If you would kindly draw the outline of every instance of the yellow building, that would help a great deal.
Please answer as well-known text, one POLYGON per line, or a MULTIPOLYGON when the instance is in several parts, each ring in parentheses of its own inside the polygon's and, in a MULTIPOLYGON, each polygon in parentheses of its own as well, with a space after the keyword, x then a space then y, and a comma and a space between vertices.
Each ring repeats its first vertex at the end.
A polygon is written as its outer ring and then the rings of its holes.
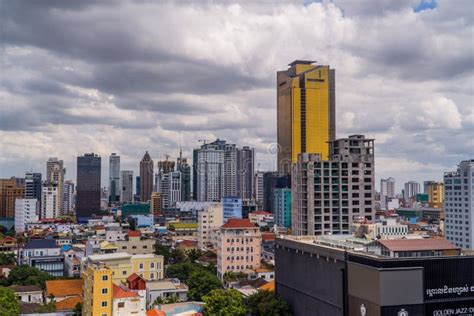
POLYGON ((87 269, 83 272, 82 277, 84 281, 83 293, 84 297, 83 302, 83 316, 112 316, 112 297, 113 293, 112 288, 112 270, 104 265, 102 264, 94 264, 87 267, 87 269))
POLYGON ((442 183, 434 182, 430 182, 428 185, 428 198, 429 206, 435 208, 443 208, 444 198, 444 184, 442 183))
POLYGON ((291 163, 296 163, 298 153, 308 153, 321 154, 324 160, 328 158, 328 141, 335 140, 335 70, 323 65, 313 65, 313 61, 297 60, 289 64, 289 69, 277 72, 277 128, 278 150, 278 171, 289 173, 291 169, 291 163))
POLYGON ((134 273, 138 274, 146 280, 158 280, 163 278, 163 256, 151 254, 141 255, 132 255, 122 252, 120 253, 115 253, 99 254, 88 256, 83 265, 83 271, 89 267, 100 263, 108 267, 112 272, 112 282, 117 285, 125 284, 127 277, 134 273))
POLYGON ((157 192, 153 192, 151 193, 150 208, 150 212, 153 214, 161 213, 162 211, 162 206, 161 193, 157 192))

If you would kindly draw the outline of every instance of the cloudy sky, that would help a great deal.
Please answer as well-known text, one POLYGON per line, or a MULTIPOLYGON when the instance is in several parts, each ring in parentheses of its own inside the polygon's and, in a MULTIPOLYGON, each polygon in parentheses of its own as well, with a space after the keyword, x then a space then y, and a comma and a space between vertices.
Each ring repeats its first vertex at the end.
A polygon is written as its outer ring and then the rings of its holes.
POLYGON ((474 6, 472 1, 360 0, 311 2, 307 1, 245 1, 240 3, 211 1, 12 1, 2 0, 0 6, 1 59, 0 84, 0 177, 23 176, 26 169, 45 173, 45 162, 50 155, 65 160, 68 179, 76 179, 76 155, 86 152, 99 153, 103 158, 103 180, 107 178, 109 153, 116 152, 122 156, 122 169, 138 170, 138 163, 146 149, 156 161, 167 154, 174 158, 178 155, 180 132, 184 154, 189 157, 201 139, 212 140, 218 137, 240 145, 251 145, 257 149, 261 170, 272 170, 276 159, 266 151, 276 140, 276 72, 295 59, 317 60, 336 69, 337 138, 356 133, 376 138, 376 177, 396 177, 398 189, 405 180, 441 180, 443 172, 453 169, 461 160, 474 158, 474 26, 474 6))

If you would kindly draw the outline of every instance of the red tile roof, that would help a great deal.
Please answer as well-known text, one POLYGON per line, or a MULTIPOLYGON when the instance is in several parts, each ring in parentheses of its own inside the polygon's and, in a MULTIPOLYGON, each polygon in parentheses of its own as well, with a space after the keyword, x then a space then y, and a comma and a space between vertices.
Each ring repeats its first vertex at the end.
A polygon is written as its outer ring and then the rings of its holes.
POLYGON ((141 231, 128 231, 128 237, 140 237, 141 235, 141 231))
POLYGON ((160 310, 152 309, 154 310, 149 310, 146 312, 146 316, 166 316, 166 313, 160 310))
POLYGON ((274 241, 275 239, 275 235, 274 233, 270 233, 266 232, 267 233, 262 233, 262 241, 274 241))
POLYGON ((250 221, 248 218, 244 219, 239 219, 231 218, 221 227, 224 228, 256 228, 257 226, 251 222, 250 221))
POLYGON ((460 248, 456 246, 445 239, 441 238, 431 238, 429 239, 409 239, 387 240, 379 240, 378 242, 385 247, 391 251, 418 251, 441 250, 456 250, 460 248))
POLYGON ((52 295, 56 297, 77 296, 82 296, 82 292, 83 280, 81 279, 64 279, 62 280, 50 280, 45 282, 46 290, 46 296, 50 296, 52 295))
POLYGON ((143 279, 140 276, 135 273, 131 274, 127 279, 127 281, 132 282, 138 279, 143 279))
POLYGON ((138 294, 134 292, 128 290, 114 284, 113 285, 113 298, 116 299, 123 298, 134 297, 138 296, 138 294))
POLYGON ((70 297, 55 303, 56 309, 57 311, 72 310, 75 308, 78 303, 82 303, 82 298, 78 296, 74 296, 76 297, 70 297))

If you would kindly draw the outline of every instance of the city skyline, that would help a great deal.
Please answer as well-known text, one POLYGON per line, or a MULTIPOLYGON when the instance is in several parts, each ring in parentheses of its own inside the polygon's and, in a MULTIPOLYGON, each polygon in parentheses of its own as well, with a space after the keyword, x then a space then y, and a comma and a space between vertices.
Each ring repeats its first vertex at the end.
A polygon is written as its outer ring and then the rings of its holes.
POLYGON ((451 6, 446 2, 402 1, 392 4, 368 1, 357 6, 341 1, 317 3, 300 2, 275 4, 272 8, 256 4, 206 4, 200 5, 119 3, 65 3, 37 6, 31 3, 18 1, 4 4, 2 16, 6 26, 2 42, 5 48, 2 64, 5 79, 0 87, 0 93, 10 106, 3 106, 0 118, 0 135, 3 139, 0 177, 23 177, 26 171, 45 173, 44 163, 50 156, 62 159, 67 170, 65 179, 76 179, 75 157, 88 152, 98 153, 103 159, 102 183, 108 183, 108 166, 105 160, 113 151, 121 155, 121 168, 137 175, 140 158, 147 149, 155 162, 169 154, 172 160, 179 155, 181 133, 183 156, 191 161, 193 148, 199 147, 201 138, 212 141, 218 138, 240 145, 256 147, 256 167, 267 171, 276 170, 276 155, 269 150, 276 141, 276 72, 295 59, 317 60, 318 64, 329 65, 336 70, 336 139, 359 133, 376 139, 376 184, 382 178, 395 177, 398 193, 406 181, 442 180, 444 171, 454 170, 459 161, 469 159, 474 149, 469 138, 473 130, 472 89, 468 84, 473 78, 472 48, 466 38, 472 37, 472 30, 467 22, 473 13, 470 4, 451 6), (132 22, 126 27, 117 27, 116 21, 133 15, 141 17, 141 24, 132 22), (74 26, 70 25, 58 11, 74 16, 74 26), (222 44, 208 44, 208 34, 213 34, 222 44), (155 11, 174 13, 157 21, 155 11), (49 28, 57 30, 57 36, 49 37, 49 28), (414 28, 424 35, 421 39, 412 33, 414 28), (251 37, 247 45, 235 45, 251 37), (320 20, 328 27, 317 28, 320 20), (268 34, 279 34, 278 39, 268 34))

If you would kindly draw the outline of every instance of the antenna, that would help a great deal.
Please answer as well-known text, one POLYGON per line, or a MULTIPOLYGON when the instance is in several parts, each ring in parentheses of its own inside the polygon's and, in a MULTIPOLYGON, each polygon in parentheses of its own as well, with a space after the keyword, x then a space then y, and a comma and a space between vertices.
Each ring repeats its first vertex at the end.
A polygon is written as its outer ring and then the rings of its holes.
POLYGON ((182 135, 180 130, 179 135, 179 144, 180 150, 179 154, 180 160, 180 164, 182 161, 182 135))

